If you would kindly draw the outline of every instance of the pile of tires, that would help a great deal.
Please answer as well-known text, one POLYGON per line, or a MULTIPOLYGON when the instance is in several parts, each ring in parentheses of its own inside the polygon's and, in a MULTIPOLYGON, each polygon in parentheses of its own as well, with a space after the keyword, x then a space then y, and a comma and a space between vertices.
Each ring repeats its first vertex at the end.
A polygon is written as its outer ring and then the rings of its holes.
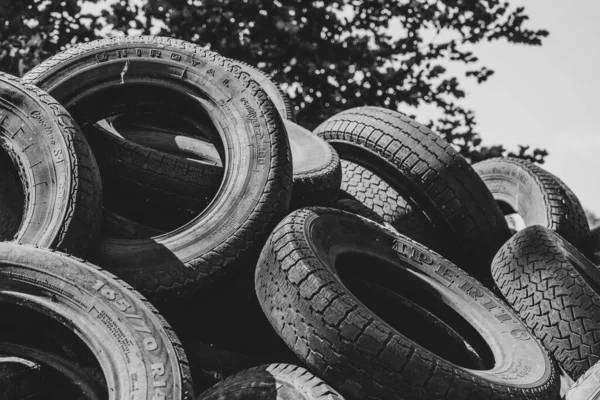
POLYGON ((376 107, 358 107, 336 114, 311 132, 296 124, 286 95, 261 71, 188 42, 162 37, 116 37, 77 45, 41 63, 21 79, 0 74, 0 317, 0 399, 285 399, 595 399, 600 391, 600 272, 593 261, 600 250, 577 198, 561 180, 536 165, 517 159, 493 159, 471 165, 437 134, 398 112, 376 107))

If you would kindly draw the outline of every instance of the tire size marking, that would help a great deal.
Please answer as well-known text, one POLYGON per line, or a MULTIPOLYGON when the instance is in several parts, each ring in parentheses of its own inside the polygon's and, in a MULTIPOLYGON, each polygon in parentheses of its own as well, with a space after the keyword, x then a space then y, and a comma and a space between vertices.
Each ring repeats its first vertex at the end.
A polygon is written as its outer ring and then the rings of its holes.
MULTIPOLYGON (((137 320, 132 325, 135 331, 148 334, 143 340, 143 346, 148 352, 153 352, 159 348, 157 340, 152 336, 152 332, 150 328, 145 322, 143 316, 133 313, 126 312, 134 307, 131 304, 119 296, 117 292, 101 280, 97 280, 92 288, 106 299, 112 302, 119 311, 123 312, 125 317, 129 320, 137 320)), ((156 390, 151 399, 158 400, 166 399, 166 394, 158 388, 167 388, 168 379, 164 379, 165 371, 164 362, 150 364, 150 368, 153 380, 152 385, 156 390)))
MULTIPOLYGON (((441 262, 437 262, 427 253, 410 242, 405 242, 397 237, 394 242, 393 248, 400 257, 406 261, 424 267, 434 267, 432 277, 436 277, 438 281, 448 287, 454 287, 464 293, 490 313, 501 323, 516 323, 516 321, 500 307, 498 303, 490 297, 482 290, 476 286, 475 282, 462 276, 449 266, 441 262)), ((513 337, 522 340, 528 340, 518 338, 513 335, 513 337)))

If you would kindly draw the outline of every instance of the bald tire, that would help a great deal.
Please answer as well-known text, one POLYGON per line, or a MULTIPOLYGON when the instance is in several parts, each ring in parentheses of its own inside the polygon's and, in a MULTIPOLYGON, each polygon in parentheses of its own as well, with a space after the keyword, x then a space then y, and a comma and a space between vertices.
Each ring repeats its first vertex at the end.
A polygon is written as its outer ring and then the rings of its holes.
POLYGON ((359 164, 346 160, 342 160, 342 183, 338 198, 334 207, 353 212, 380 223, 379 219, 393 227, 397 231, 430 248, 439 250, 443 253, 445 246, 445 241, 441 238, 433 225, 416 205, 409 204, 398 191, 393 188, 390 184, 373 172, 359 164), (376 214, 380 218, 373 218, 376 214))
POLYGON ((363 166, 376 174, 390 184, 408 202, 417 206, 428 218, 447 244, 442 248, 433 248, 450 260, 457 263, 468 272, 490 288, 493 283, 488 268, 496 252, 511 235, 502 213, 488 189, 466 160, 439 136, 424 126, 398 112, 378 107, 358 107, 341 112, 319 125, 314 132, 329 142, 341 158, 363 166))
MULTIPOLYGON (((98 167, 87 142, 68 112, 53 98, 45 92, 30 84, 22 83, 18 78, 0 73, 0 91, 2 95, 0 101, 0 150, 7 153, 18 171, 25 199, 22 210, 22 219, 18 229, 15 233, 13 222, 9 223, 9 235, 5 235, 5 239, 12 239, 17 243, 57 249, 84 257, 96 243, 100 227, 102 191, 98 167)), ((0 205, 0 214, 15 205, 0 205)), ((3 197, 18 194, 6 193, 3 197)))
POLYGON ((600 334, 600 270, 573 246, 554 232, 542 226, 531 226, 517 233, 503 246, 496 256, 492 265, 492 272, 497 286, 507 301, 570 377, 576 381, 582 374, 600 360, 600 345, 596 339, 600 334))
MULTIPOLYGON (((264 247, 257 265, 255 280, 256 292, 262 308, 270 323, 290 348, 320 377, 346 397, 354 399, 514 399, 557 399, 559 383, 555 368, 547 354, 508 307, 474 279, 440 256, 415 242, 356 215, 333 209, 305 208, 291 213, 276 228, 264 247), (488 344, 494 360, 492 369, 473 370, 460 367, 417 345, 372 312, 343 285, 340 276, 342 269, 352 267, 335 261, 341 254, 354 255, 364 254, 375 257, 389 267, 388 271, 409 278, 430 291, 432 299, 439 298, 476 329, 488 344)), ((355 269, 366 277, 378 271, 369 265, 369 269, 355 269)), ((384 281, 390 284, 399 280, 390 278, 384 281)))
POLYGON ((82 124, 107 117, 96 112, 97 100, 120 102, 120 98, 108 95, 115 92, 124 96, 138 88, 151 87, 148 96, 157 90, 179 100, 178 108, 209 112, 225 146, 227 161, 220 189, 206 209, 186 224, 164 235, 148 239, 128 240, 104 239, 99 246, 98 262, 130 283, 146 295, 163 298, 187 295, 234 273, 244 261, 257 256, 269 233, 288 211, 292 184, 292 165, 289 144, 282 119, 265 92, 244 70, 229 60, 192 43, 165 37, 147 36, 124 36, 77 45, 45 61, 27 73, 23 79, 49 90, 82 124))
POLYGON ((236 399, 271 400, 344 400, 341 395, 320 379, 303 368, 288 364, 272 364, 251 368, 229 377, 206 391, 199 396, 197 400, 232 400, 236 399))
POLYGON ((495 158, 473 164, 474 170, 478 173, 496 200, 503 206, 519 214, 523 219, 525 226, 540 225, 556 232, 587 256, 593 254, 593 246, 590 230, 584 210, 579 200, 564 182, 539 166, 526 160, 511 158, 495 158))
POLYGON ((149 302, 127 284, 99 268, 64 254, 36 248, 7 243, 0 243, 0 301, 31 309, 52 318, 77 334, 96 356, 104 372, 109 390, 114 399, 129 399, 133 397, 143 400, 162 398, 176 400, 192 400, 193 396, 187 360, 177 336, 149 302))

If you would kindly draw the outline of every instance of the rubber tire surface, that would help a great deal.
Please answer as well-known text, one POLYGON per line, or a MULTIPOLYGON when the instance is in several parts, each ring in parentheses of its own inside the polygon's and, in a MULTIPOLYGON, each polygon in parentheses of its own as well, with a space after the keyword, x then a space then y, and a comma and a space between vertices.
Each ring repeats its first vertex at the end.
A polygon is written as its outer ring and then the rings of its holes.
POLYGON ((256 82, 260 84, 263 89, 271 99, 281 116, 285 120, 294 121, 294 115, 289 98, 285 92, 281 89, 279 85, 269 78, 268 75, 256 67, 242 61, 231 59, 234 62, 242 67, 256 82))
POLYGON ((31 84, 22 83, 18 78, 0 73, 0 126, 0 151, 7 151, 19 172, 26 201, 19 230, 12 239, 17 243, 57 249, 80 256, 86 255, 98 238, 100 226, 102 191, 98 167, 87 142, 68 112, 51 96, 31 84))
POLYGON ((600 362, 598 362, 584 373, 574 384, 567 393, 564 400, 600 400, 600 362))
POLYGON ((580 202, 573 192, 557 177, 540 167, 526 160, 511 158, 495 158, 476 163, 472 166, 485 183, 496 200, 507 204, 522 217, 526 226, 537 225, 544 226, 558 233, 587 256, 592 255, 591 233, 584 210, 580 202))
POLYGON ((289 144, 282 119, 265 92, 247 73, 227 59, 194 44, 166 37, 139 36, 105 39, 75 46, 45 61, 27 73, 23 79, 45 88, 69 109, 74 109, 73 116, 86 115, 95 104, 86 102, 99 86, 120 87, 124 69, 126 82, 161 85, 185 93, 209 110, 227 146, 227 165, 220 191, 202 214, 184 226, 164 235, 145 240, 105 240, 100 244, 99 265, 110 269, 146 294, 163 297, 186 294, 214 281, 217 275, 224 275, 229 267, 258 254, 269 233, 288 211, 292 184, 292 165, 289 144))
POLYGON ((446 260, 415 242, 356 215, 333 209, 305 208, 291 213, 277 227, 264 247, 256 269, 255 284, 258 298, 268 320, 291 349, 319 376, 346 397, 357 399, 514 399, 543 399, 558 398, 558 378, 554 365, 540 344, 526 332, 526 328, 505 304, 475 280, 446 260), (458 313, 477 328, 487 340, 495 356, 495 366, 492 370, 474 371, 458 367, 410 341, 370 311, 340 283, 339 266, 334 267, 336 258, 343 253, 365 253, 399 267, 408 264, 407 273, 425 281, 458 313))
POLYGON ((144 198, 168 208, 189 210, 199 213, 209 204, 218 190, 223 177, 223 169, 212 165, 196 163, 181 157, 158 151, 117 136, 102 128, 97 123, 86 127, 85 132, 94 151, 99 165, 107 198, 117 205, 121 202, 131 204, 144 198))
POLYGON ((341 185, 342 177, 340 160, 336 151, 324 140, 308 130, 293 122, 284 120, 291 147, 294 175, 293 173, 292 209, 308 206, 329 205, 333 198, 337 195, 341 185))
POLYGON ((192 385, 189 376, 186 356, 176 335, 151 304, 124 282, 92 265, 61 253, 8 243, 0 243, 0 301, 12 303, 38 311, 56 320, 75 332, 98 358, 103 368, 113 399, 128 399, 135 395, 139 399, 193 399, 192 385), (138 388, 134 393, 131 388, 138 388))
POLYGON ((384 222, 389 224, 400 233, 430 248, 444 250, 445 242, 428 219, 415 205, 411 205, 387 182, 368 169, 356 163, 346 160, 342 160, 342 183, 340 193, 335 203, 336 207, 353 212, 380 223, 372 214, 378 215, 384 222))
POLYGON ((332 117, 316 128, 314 132, 329 142, 337 151, 341 159, 349 160, 370 170, 389 183, 407 201, 415 205, 427 216, 441 236, 445 238, 448 245, 436 250, 450 260, 457 263, 468 272, 489 287, 492 283, 489 266, 496 252, 510 236, 510 232, 500 209, 486 186, 467 161, 439 136, 424 126, 398 112, 378 107, 359 107, 344 111, 332 117))
POLYGON ((126 239, 138 239, 161 235, 165 233, 164 231, 135 222, 128 219, 109 210, 105 209, 104 208, 103 217, 102 235, 108 237, 126 239))
POLYGON ((343 397, 327 384, 303 368, 288 364, 272 364, 255 367, 238 373, 217 384, 200 395, 197 400, 231 400, 235 399, 272 400, 343 400, 343 397))
POLYGON ((538 226, 531 226, 515 234, 500 250, 493 261, 492 272, 497 285, 503 296, 570 377, 576 380, 587 370, 600 360, 600 343, 597 338, 600 334, 600 271, 582 254, 558 234, 544 227, 538 226))

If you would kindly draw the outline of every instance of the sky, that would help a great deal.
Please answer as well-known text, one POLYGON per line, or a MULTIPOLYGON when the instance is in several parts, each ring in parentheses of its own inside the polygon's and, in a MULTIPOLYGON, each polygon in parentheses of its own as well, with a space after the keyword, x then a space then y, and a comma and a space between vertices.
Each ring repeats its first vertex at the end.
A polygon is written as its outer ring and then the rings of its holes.
MULTIPOLYGON (((597 20, 600 10, 600 0, 510 0, 511 5, 523 5, 530 20, 526 22, 526 27, 547 29, 550 33, 541 46, 534 47, 496 42, 479 44, 472 49, 483 64, 494 70, 495 74, 482 84, 465 85, 466 97, 462 103, 475 111, 479 132, 485 145, 503 144, 508 150, 517 150, 519 145, 529 145, 533 148, 546 148, 549 154, 543 167, 564 181, 579 198, 584 207, 600 215, 600 183, 595 180, 596 174, 600 169, 600 120, 596 119, 596 113, 600 108, 600 25, 597 20)), ((426 115, 428 111, 417 109, 414 113, 418 119, 426 115)))

